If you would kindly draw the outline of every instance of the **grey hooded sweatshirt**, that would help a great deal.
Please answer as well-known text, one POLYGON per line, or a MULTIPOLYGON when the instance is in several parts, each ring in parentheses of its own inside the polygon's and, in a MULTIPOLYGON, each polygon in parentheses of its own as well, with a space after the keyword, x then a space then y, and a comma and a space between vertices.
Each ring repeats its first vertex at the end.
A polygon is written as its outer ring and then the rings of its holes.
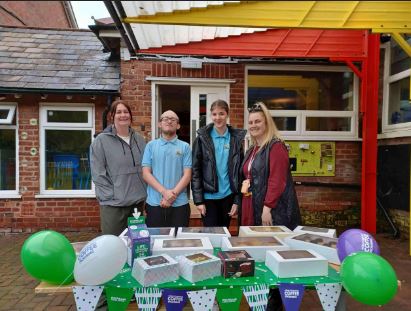
POLYGON ((141 163, 142 158, 146 144, 143 137, 130 128, 129 132, 130 136, 130 146, 118 136, 115 127, 109 126, 100 134, 96 138, 92 143, 90 148, 91 158, 91 169, 92 179, 95 185, 96 195, 97 199, 101 205, 117 206, 121 207, 130 206, 145 200, 146 198, 146 185, 143 181, 141 163))

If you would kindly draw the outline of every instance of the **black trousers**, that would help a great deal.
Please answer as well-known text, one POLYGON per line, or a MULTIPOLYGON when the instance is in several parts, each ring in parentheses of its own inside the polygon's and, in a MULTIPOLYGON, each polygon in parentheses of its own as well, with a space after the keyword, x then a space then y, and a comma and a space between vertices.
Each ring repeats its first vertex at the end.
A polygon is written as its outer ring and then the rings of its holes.
POLYGON ((232 207, 234 199, 234 197, 232 194, 224 198, 213 200, 205 200, 206 211, 206 215, 202 217, 203 225, 206 227, 214 227, 216 226, 221 227, 225 227, 229 228, 231 219, 231 216, 228 215, 232 207))
POLYGON ((146 220, 147 227, 188 227, 189 225, 190 214, 191 212, 189 204, 184 205, 175 207, 163 208, 160 206, 152 206, 146 203, 146 211, 147 215, 146 220))

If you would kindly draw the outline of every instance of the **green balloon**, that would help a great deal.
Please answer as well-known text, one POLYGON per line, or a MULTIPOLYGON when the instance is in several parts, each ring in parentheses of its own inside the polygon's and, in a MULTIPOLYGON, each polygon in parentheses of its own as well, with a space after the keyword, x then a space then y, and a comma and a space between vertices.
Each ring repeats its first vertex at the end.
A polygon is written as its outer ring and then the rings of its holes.
POLYGON ((74 249, 67 238, 63 235, 54 231, 40 231, 30 236, 23 244, 21 252, 21 260, 24 267, 31 276, 39 280, 59 285, 72 283, 73 279, 73 273, 76 257, 74 249))
POLYGON ((341 266, 340 273, 343 285, 346 290, 355 300, 368 305, 379 306, 388 303, 395 295, 397 291, 397 279, 395 271, 389 263, 383 258, 377 254, 365 252, 358 252, 346 257, 341 266))

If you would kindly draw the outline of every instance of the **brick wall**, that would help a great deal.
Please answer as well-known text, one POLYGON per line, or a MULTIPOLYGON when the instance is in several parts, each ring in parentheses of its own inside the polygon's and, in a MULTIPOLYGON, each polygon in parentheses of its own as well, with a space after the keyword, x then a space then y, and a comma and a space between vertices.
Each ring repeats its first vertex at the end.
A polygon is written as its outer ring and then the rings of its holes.
MULTIPOLYGON (((20 187, 21 199, 0 199, 0 233, 29 232, 45 229, 52 229, 60 231, 71 231, 76 230, 97 231, 99 227, 99 207, 95 198, 54 198, 40 199, 34 197, 40 192, 40 158, 38 153, 34 157, 30 153, 30 149, 35 147, 39 152, 40 148, 39 144, 40 130, 39 124, 35 125, 30 125, 30 118, 39 121, 39 102, 62 103, 68 100, 63 96, 48 96, 47 100, 41 100, 39 95, 24 95, 19 99, 15 99, 13 95, 8 95, 4 101, 17 102, 18 106, 19 160, 20 187), (28 135, 27 139, 23 140, 21 135, 25 131, 28 135)), ((89 96, 74 96, 69 102, 76 103, 95 103, 96 121, 96 132, 102 131, 102 116, 107 100, 104 96, 92 101, 89 96)))
POLYGON ((62 1, 0 1, 0 25, 15 26, 23 26, 49 28, 71 28, 67 18, 62 1))

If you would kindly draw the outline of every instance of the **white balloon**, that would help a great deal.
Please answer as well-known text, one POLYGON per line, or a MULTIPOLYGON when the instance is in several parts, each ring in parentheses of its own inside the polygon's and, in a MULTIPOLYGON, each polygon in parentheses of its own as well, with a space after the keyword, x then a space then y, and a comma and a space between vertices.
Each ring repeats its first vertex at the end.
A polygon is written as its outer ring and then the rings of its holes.
POLYGON ((114 278, 122 269, 127 259, 127 248, 122 240, 118 236, 110 235, 102 235, 90 241, 80 252, 76 260, 74 270, 74 277, 77 283, 84 285, 100 285, 114 278))

